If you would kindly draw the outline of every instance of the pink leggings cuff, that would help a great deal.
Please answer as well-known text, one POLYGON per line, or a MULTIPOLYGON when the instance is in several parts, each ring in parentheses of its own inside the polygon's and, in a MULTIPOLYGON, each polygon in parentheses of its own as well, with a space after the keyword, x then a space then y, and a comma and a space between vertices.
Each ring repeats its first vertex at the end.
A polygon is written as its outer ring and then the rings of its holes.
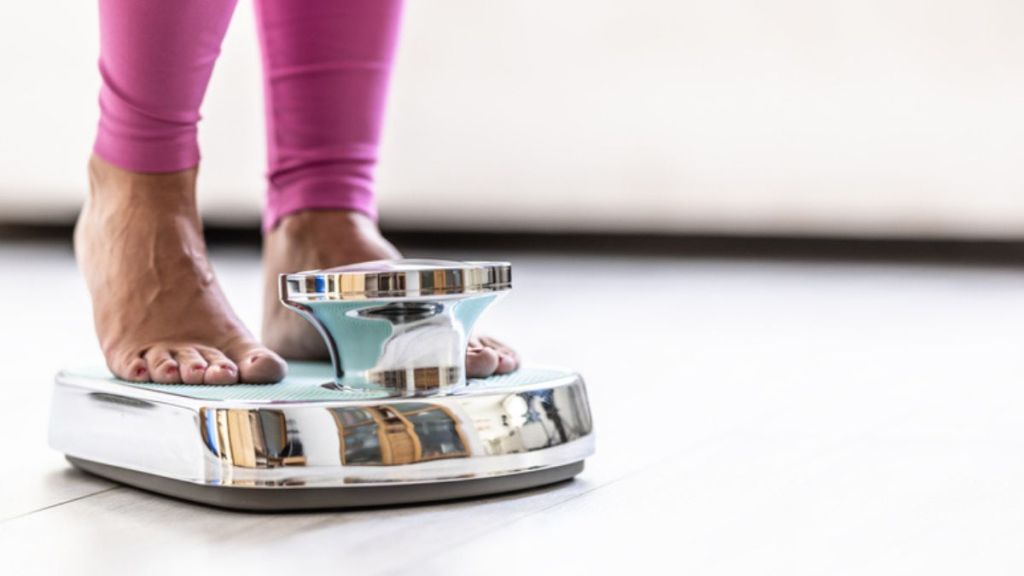
POLYGON ((93 153, 107 162, 125 170, 146 173, 162 173, 175 172, 195 168, 200 163, 200 151, 194 140, 184 143, 151 142, 137 141, 109 136, 101 124, 93 149, 93 153))

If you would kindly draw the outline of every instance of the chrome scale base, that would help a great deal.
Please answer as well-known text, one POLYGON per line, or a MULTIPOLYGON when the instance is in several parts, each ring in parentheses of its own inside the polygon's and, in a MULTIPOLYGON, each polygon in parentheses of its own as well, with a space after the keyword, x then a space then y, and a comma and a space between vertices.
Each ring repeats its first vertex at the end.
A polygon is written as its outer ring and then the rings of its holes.
MULTIPOLYGON (((379 345, 375 356, 359 343, 356 370, 347 372, 339 360, 353 352, 331 349, 333 363, 291 363, 288 379, 273 385, 198 386, 124 382, 111 377, 105 370, 65 371, 57 375, 51 413, 50 444, 81 470, 154 492, 214 506, 257 511, 368 507, 471 497, 525 489, 566 480, 582 472, 584 459, 594 452, 594 438, 585 385, 580 375, 562 369, 525 367, 510 374, 481 379, 464 378, 463 355, 450 352, 452 338, 465 350, 466 318, 480 315, 479 294, 472 289, 425 295, 420 294, 376 294, 355 306, 349 296, 339 308, 348 324, 320 327, 330 345, 343 348, 359 335, 364 317, 399 324, 381 333, 380 325, 369 331, 379 345), (397 302, 418 307, 419 315, 378 313, 397 302), (394 334, 404 349, 433 350, 428 354, 398 355, 388 334, 394 334), (428 336, 436 340, 440 332, 445 347, 416 346, 428 336), (469 314, 458 310, 461 299, 476 300, 469 314), (392 371, 408 377, 380 379, 372 375, 392 371), (443 318, 424 318, 423 309, 437 310, 443 318)), ((457 263, 396 261, 407 270, 441 266, 449 273, 457 263)), ((508 290, 508 271, 506 266, 500 289, 508 290)), ((281 298, 290 306, 286 285, 281 298)))

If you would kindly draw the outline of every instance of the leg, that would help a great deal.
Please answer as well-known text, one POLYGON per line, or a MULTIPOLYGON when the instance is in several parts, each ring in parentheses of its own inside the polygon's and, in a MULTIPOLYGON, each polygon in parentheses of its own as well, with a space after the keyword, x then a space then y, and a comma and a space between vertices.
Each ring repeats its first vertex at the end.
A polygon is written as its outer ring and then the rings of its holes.
POLYGON ((326 348, 313 329, 277 302, 276 274, 343 263, 399 257, 398 252, 380 234, 375 223, 376 211, 373 182, 387 89, 397 36, 402 0, 256 0, 264 67, 268 152, 268 186, 264 228, 264 257, 267 274, 263 336, 269 346, 289 358, 325 358, 326 348))
POLYGON ((199 107, 234 6, 234 0, 179 0, 172 2, 125 0, 100 0, 101 32, 101 119, 90 167, 90 192, 75 231, 76 254, 92 297, 97 335, 112 373, 126 380, 218 384, 277 381, 284 376, 284 362, 274 353, 258 344, 231 310, 208 264, 194 191, 199 152, 195 141, 199 107))
POLYGON ((356 211, 375 219, 376 211, 373 182, 387 90, 397 37, 402 0, 256 0, 263 55, 265 87, 268 163, 268 191, 264 228, 272 231, 284 216, 311 209, 356 211))
MULTIPOLYGON (((256 0, 263 50, 268 135, 269 187, 265 223, 264 259, 267 274, 263 336, 267 345, 289 358, 326 358, 326 347, 314 330, 305 322, 278 304, 276 278, 279 273, 400 256, 380 234, 376 225, 373 180, 389 78, 398 34, 402 0, 256 0)), ((513 352, 489 339, 473 339, 467 368, 473 376, 513 370, 517 361, 513 352)))

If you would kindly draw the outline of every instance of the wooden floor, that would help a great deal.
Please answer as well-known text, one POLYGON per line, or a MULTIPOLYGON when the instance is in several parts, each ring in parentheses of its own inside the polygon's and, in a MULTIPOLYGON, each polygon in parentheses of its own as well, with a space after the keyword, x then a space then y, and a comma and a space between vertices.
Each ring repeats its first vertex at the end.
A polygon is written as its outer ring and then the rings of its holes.
MULTIPOLYGON (((573 366, 587 376, 598 433, 598 451, 578 480, 545 489, 473 501, 365 511, 270 515, 225 512, 162 498, 74 472, 45 442, 51 377, 62 364, 96 357, 87 300, 67 247, 19 242, 0 246, 0 349, 6 382, 0 418, 0 573, 7 574, 402 574, 914 574, 1021 574, 1024 570, 1024 271, 999 267, 576 255, 458 254, 512 259, 517 290, 485 319, 486 330, 516 343, 529 361, 573 366)), ((233 302, 250 325, 258 325, 260 277, 254 250, 215 251, 215 263, 233 302)))

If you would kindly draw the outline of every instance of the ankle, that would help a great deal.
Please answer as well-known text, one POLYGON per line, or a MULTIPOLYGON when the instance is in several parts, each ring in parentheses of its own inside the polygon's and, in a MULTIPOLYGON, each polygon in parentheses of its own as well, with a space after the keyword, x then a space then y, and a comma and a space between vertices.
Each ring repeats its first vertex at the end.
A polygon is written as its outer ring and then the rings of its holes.
POLYGON ((271 231, 290 236, 309 234, 311 230, 317 230, 328 228, 339 231, 364 232, 379 234, 379 230, 376 222, 364 213, 353 210, 309 209, 291 213, 281 217, 277 224, 271 231))
POLYGON ((170 173, 143 173, 122 169, 94 155, 88 161, 89 186, 89 201, 127 201, 136 206, 152 205, 160 209, 179 213, 184 210, 190 213, 196 212, 195 189, 197 172, 196 168, 170 173))

